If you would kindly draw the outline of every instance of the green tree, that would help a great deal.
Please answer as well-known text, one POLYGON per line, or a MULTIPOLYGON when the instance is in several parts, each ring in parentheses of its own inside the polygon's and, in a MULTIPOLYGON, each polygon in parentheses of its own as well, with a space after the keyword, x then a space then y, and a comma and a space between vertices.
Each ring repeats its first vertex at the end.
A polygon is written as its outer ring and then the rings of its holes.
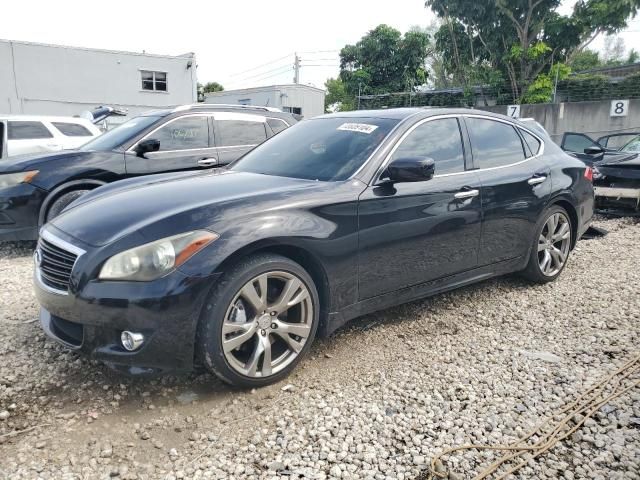
POLYGON ((216 82, 209 82, 203 85, 202 91, 205 93, 208 93, 224 91, 224 88, 220 83, 216 82))
POLYGON ((549 72, 551 65, 560 61, 568 63, 594 39, 601 34, 612 34, 624 28, 629 18, 635 16, 640 5, 640 0, 578 0, 571 15, 562 15, 557 12, 561 0, 489 0, 481 2, 474 0, 426 0, 425 5, 433 10, 443 23, 439 33, 442 40, 436 43, 441 47, 448 44, 452 63, 451 68, 455 75, 464 76, 470 60, 472 68, 485 62, 509 80, 513 100, 518 101, 526 96, 527 90, 534 80, 542 73, 549 72))
POLYGON ((550 103, 553 99, 554 88, 557 81, 561 81, 567 78, 571 72, 571 68, 564 64, 560 63, 556 63, 550 70, 548 73, 540 73, 533 81, 522 98, 522 102, 527 104, 544 103, 550 103))
POLYGON ((425 61, 429 53, 429 35, 423 30, 415 28, 402 35, 401 32, 387 25, 380 25, 363 36, 355 45, 347 45, 340 51, 340 79, 344 86, 345 93, 350 97, 356 97, 359 93, 374 94, 403 91, 411 91, 417 86, 425 83, 427 76, 425 61))
POLYGON ((352 110, 355 108, 354 103, 355 99, 347 94, 344 84, 340 78, 329 78, 325 83, 325 87, 327 91, 325 98, 325 112, 346 111, 352 110))
POLYGON ((588 49, 585 49, 581 52, 580 52, 573 56, 570 66, 574 72, 581 72, 581 71, 594 69, 603 66, 599 56, 599 52, 588 49))

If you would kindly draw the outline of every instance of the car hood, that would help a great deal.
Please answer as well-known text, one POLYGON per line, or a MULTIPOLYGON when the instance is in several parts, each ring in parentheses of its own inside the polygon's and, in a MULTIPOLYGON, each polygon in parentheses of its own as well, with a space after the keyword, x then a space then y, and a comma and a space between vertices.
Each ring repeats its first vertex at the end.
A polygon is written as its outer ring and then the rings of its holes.
POLYGON ((18 172, 28 170, 35 169, 43 163, 46 162, 48 163, 60 160, 69 160, 78 157, 86 156, 88 152, 76 150, 66 150, 62 151, 41 154, 25 155, 21 155, 13 157, 0 161, 0 173, 5 173, 18 172))
POLYGON ((224 209, 239 205, 254 211, 279 201, 286 202, 294 191, 319 185, 315 181, 222 170, 204 174, 160 175, 116 183, 99 188, 54 219, 50 224, 65 233, 87 244, 94 246, 106 245, 130 234, 140 234, 148 241, 194 229, 215 229, 216 220, 224 209), (180 230, 180 225, 184 225, 184 229, 180 230))

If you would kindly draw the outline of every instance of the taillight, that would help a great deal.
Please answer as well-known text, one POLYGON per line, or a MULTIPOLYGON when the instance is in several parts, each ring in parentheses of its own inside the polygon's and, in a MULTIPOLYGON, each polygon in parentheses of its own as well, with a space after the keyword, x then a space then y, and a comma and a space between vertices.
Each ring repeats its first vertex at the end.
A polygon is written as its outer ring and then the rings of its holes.
POLYGON ((593 180, 593 170, 591 167, 587 166, 584 172, 584 178, 589 181, 592 182, 593 180))

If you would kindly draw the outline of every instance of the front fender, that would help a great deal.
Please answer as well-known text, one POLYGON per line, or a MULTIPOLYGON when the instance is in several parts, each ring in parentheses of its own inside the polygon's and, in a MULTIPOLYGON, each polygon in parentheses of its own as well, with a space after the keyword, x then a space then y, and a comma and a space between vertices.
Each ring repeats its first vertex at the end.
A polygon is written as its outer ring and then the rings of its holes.
POLYGON ((325 206, 307 210, 268 211, 228 224, 226 228, 215 230, 221 237, 201 251, 179 268, 185 275, 198 277, 224 272, 228 265, 257 251, 271 249, 294 259, 301 254, 308 257, 322 268, 326 276, 330 298, 328 309, 332 311, 353 303, 357 300, 357 205, 355 201, 350 203, 325 206))
POLYGON ((91 187, 91 189, 105 185, 107 182, 93 179, 83 179, 67 182, 62 184, 53 189, 46 197, 41 207, 38 220, 38 225, 42 226, 45 222, 46 213, 50 206, 57 196, 64 192, 79 189, 83 187, 91 187))

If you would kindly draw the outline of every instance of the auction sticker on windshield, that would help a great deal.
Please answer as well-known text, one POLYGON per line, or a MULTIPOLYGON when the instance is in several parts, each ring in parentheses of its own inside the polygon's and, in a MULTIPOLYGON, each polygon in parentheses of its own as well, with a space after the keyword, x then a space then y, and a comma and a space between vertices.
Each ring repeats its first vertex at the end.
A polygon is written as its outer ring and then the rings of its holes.
POLYGON ((367 124, 361 123, 344 123, 337 128, 337 130, 358 132, 361 133, 370 134, 379 127, 376 125, 367 124))

